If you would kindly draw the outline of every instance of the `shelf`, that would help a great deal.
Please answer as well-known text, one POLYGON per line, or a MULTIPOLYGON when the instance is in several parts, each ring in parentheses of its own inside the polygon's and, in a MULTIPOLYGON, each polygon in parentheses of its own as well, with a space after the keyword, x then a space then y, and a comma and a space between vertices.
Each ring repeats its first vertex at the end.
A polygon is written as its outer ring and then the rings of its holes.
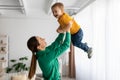
POLYGON ((6 62, 6 60, 0 60, 0 62, 6 62))
POLYGON ((5 79, 1 79, 4 75, 5 74, 5 70, 1 68, 0 69, 0 80, 4 80, 5 79))
POLYGON ((6 52, 0 52, 0 55, 6 55, 8 53, 6 52))
POLYGON ((0 33, 0 37, 7 37, 7 35, 1 35, 0 33))
POLYGON ((0 73, 4 71, 4 68, 0 68, 0 73))
POLYGON ((2 43, 2 44, 0 42, 0 45, 3 45, 3 46, 8 44, 5 43, 2 43))

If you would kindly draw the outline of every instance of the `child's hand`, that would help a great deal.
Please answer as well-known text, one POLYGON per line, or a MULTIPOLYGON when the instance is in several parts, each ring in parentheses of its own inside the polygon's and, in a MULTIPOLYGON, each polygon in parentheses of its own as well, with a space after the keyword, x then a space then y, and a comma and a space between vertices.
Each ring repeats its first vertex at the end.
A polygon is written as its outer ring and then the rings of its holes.
POLYGON ((60 28, 59 27, 56 31, 59 33, 64 33, 64 31, 60 28))

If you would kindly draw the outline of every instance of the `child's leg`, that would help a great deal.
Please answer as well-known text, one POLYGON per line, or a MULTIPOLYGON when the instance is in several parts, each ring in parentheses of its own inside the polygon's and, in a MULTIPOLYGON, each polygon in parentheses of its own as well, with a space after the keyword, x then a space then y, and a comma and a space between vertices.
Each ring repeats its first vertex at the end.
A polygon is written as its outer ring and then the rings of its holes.
POLYGON ((77 33, 71 36, 71 38, 73 45, 80 48, 86 52, 87 52, 89 48, 87 44, 86 43, 82 43, 83 36, 83 32, 81 28, 77 33))
POLYGON ((92 56, 92 48, 88 47, 88 46, 86 43, 82 43, 83 35, 82 29, 80 29, 76 34, 72 35, 71 34, 71 39, 74 46, 81 48, 83 50, 88 53, 88 58, 90 59, 92 56))

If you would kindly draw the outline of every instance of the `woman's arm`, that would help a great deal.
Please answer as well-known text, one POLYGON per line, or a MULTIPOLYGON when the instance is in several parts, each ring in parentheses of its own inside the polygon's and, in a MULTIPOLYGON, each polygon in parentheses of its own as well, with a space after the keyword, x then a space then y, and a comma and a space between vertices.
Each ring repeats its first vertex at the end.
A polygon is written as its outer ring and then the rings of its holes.
POLYGON ((54 51, 55 48, 61 44, 62 44, 63 40, 65 34, 64 33, 60 33, 53 43, 49 46, 46 48, 53 49, 54 51))
POLYGON ((55 53, 56 59, 58 57, 70 47, 71 40, 71 36, 70 32, 66 32, 66 36, 64 41, 63 44, 61 44, 57 49, 56 47, 55 53))
POLYGON ((52 51, 46 56, 50 58, 48 59, 49 61, 53 60, 57 58, 63 53, 70 47, 71 37, 71 36, 70 32, 66 32, 66 36, 64 42, 59 46, 56 45, 56 47, 53 51, 53 49, 49 50, 52 51))

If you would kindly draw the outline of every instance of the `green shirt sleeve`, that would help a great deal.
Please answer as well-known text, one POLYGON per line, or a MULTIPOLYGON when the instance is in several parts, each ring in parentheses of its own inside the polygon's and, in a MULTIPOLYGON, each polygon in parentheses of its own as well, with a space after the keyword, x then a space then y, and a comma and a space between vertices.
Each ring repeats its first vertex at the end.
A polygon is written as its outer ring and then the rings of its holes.
POLYGON ((52 51, 47 55, 49 56, 49 60, 52 60, 57 58, 58 57, 65 51, 70 47, 71 37, 70 33, 68 32, 66 32, 66 36, 63 42, 63 43, 58 46, 56 43, 57 42, 60 40, 58 39, 57 38, 55 43, 54 44, 54 45, 55 48, 50 50, 52 51))
POLYGON ((64 36, 64 33, 60 33, 54 42, 49 46, 47 48, 51 49, 55 49, 57 47, 62 44, 64 36))

